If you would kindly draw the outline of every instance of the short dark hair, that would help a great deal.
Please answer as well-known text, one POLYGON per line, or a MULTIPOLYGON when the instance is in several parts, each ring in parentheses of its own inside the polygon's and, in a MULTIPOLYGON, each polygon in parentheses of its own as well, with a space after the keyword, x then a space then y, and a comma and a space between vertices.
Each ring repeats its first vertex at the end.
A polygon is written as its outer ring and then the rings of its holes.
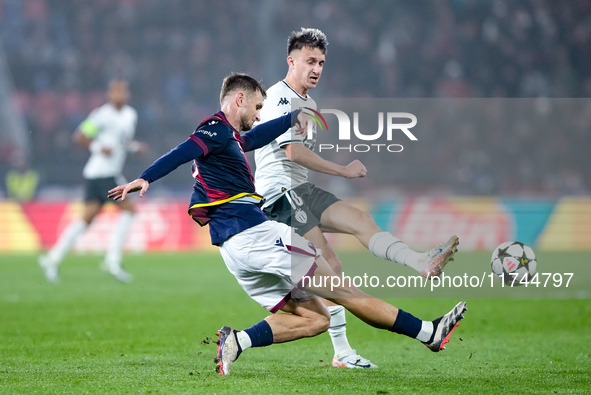
POLYGON ((262 94, 263 98, 266 98, 266 91, 264 87, 258 81, 244 73, 237 73, 233 72, 224 78, 221 89, 220 94, 220 102, 222 102, 225 97, 234 90, 239 89, 254 93, 254 92, 258 91, 262 94))
POLYGON ((321 30, 312 28, 303 28, 303 26, 299 32, 293 31, 288 38, 287 52, 288 56, 292 51, 301 49, 304 47, 316 48, 320 49, 324 53, 326 53, 326 49, 328 42, 325 34, 321 30))

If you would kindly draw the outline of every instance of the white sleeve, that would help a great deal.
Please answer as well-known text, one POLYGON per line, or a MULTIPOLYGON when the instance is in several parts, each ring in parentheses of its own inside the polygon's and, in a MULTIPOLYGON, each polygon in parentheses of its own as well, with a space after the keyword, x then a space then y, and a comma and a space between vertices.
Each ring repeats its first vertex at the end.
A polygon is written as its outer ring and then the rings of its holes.
POLYGON ((96 108, 91 111, 86 119, 92 122, 97 125, 102 122, 103 115, 101 109, 101 107, 97 108, 96 108))
POLYGON ((104 121, 103 120, 104 117, 100 107, 91 111, 87 118, 77 127, 83 134, 89 138, 94 139, 99 133, 102 130, 104 121))

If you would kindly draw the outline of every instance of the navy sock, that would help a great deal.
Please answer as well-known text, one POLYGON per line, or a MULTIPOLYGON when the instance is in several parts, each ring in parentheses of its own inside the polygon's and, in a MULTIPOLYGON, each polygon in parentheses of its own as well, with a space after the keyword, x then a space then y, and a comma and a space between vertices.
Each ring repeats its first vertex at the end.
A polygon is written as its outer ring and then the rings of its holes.
POLYGON ((244 330, 250 338, 252 343, 252 347, 261 347, 268 346, 273 344, 273 334, 271 328, 268 323, 264 319, 262 321, 256 324, 249 328, 244 330))
POLYGON ((399 309, 397 317, 395 323, 389 331, 408 336, 415 339, 421 330, 422 326, 422 320, 415 317, 411 314, 399 309))

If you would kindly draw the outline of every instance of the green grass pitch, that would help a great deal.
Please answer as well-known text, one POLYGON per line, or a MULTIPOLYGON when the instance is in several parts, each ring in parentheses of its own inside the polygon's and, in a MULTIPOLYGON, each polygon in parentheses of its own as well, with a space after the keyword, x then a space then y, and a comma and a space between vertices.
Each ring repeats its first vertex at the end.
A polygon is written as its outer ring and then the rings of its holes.
MULTIPOLYGON (((409 338, 369 327, 348 314, 348 336, 352 346, 380 367, 374 371, 331 368, 332 348, 328 335, 246 351, 233 366, 232 375, 222 378, 214 372, 215 343, 208 341, 223 324, 242 329, 256 323, 268 314, 247 296, 227 271, 218 253, 173 253, 126 256, 126 268, 136 276, 131 285, 120 284, 99 269, 99 256, 69 256, 61 268, 61 284, 47 284, 37 265, 35 256, 0 255, 0 393, 13 394, 48 393, 183 393, 322 394, 473 393, 589 393, 591 389, 591 305, 587 299, 466 298, 469 310, 444 351, 436 354, 409 338)), ((432 319, 450 309, 459 299, 401 298, 387 300, 423 319, 432 319)), ((540 260, 562 259, 588 265, 588 253, 539 254, 540 260)), ((489 253, 459 253, 454 266, 489 261, 489 253)), ((341 253, 341 258, 347 264, 368 261, 368 253, 341 253)), ((393 272, 409 274, 407 269, 393 265, 393 272)))

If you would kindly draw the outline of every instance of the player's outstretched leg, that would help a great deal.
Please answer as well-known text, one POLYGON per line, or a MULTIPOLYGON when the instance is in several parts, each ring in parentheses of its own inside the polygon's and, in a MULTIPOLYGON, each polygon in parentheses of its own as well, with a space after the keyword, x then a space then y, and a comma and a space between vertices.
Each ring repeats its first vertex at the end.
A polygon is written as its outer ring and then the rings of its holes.
POLYGON ((406 266, 413 268, 427 278, 437 277, 441 275, 444 267, 450 262, 454 260, 453 256, 457 251, 457 247, 459 244, 459 238, 455 235, 451 236, 448 241, 439 245, 424 253, 419 253, 409 248, 408 246, 388 232, 380 232, 373 235, 371 239, 368 247, 371 252, 378 257, 400 263, 406 266))
POLYGON ((423 343, 432 351, 437 352, 445 349, 444 345, 449 342, 449 338, 454 329, 459 325, 459 321, 464 318, 463 312, 467 311, 466 302, 460 302, 447 314, 433 321, 433 325, 434 325, 432 338, 428 341, 423 343))
POLYGON ((461 302, 457 305, 447 314, 433 321, 424 321, 379 299, 371 297, 350 284, 339 284, 335 286, 338 282, 333 282, 330 277, 336 275, 332 272, 323 258, 317 258, 317 268, 310 278, 303 278, 302 287, 307 291, 341 305, 363 321, 372 326, 408 336, 418 340, 425 344, 433 351, 441 350, 459 321, 464 318, 462 313, 466 310, 466 302, 461 302))
MULTIPOLYGON (((330 313, 330 326, 328 330, 334 350, 334 354, 332 362, 332 367, 347 368, 355 368, 359 369, 368 368, 376 368, 379 367, 367 359, 358 354, 356 350, 351 347, 348 340, 346 330, 346 318, 344 306, 336 305, 326 300, 322 300, 330 313)), ((304 237, 308 240, 314 243, 314 245, 322 250, 322 255, 335 273, 340 275, 342 268, 342 264, 334 251, 329 244, 319 227, 317 225, 305 233, 304 237)))
POLYGON ((49 254, 44 254, 38 257, 38 263, 44 274, 46 278, 49 282, 55 283, 59 282, 58 267, 58 263, 52 260, 49 254))
MULTIPOLYGON (((464 318, 462 313, 467 310, 465 301, 458 303, 449 313, 432 321, 424 321, 403 310, 368 295, 353 286, 342 286, 326 288, 312 286, 320 283, 318 277, 325 277, 335 274, 322 257, 317 257, 317 268, 311 281, 302 281, 302 289, 316 295, 341 305, 366 323, 377 328, 408 336, 419 341, 435 352, 442 350, 459 321, 464 318)), ((282 309, 286 314, 274 314, 250 328, 242 331, 236 331, 228 326, 219 331, 218 351, 215 361, 222 376, 229 374, 231 365, 245 349, 252 347, 260 347, 317 335, 327 330, 330 323, 330 315, 317 297, 303 302, 296 303, 290 300, 282 309)))
POLYGON ((286 314, 277 314, 271 315, 249 328, 239 331, 227 326, 222 327, 218 333, 218 345, 217 354, 215 359, 216 369, 221 375, 229 375, 232 364, 240 355, 244 351, 252 347, 264 347, 276 343, 286 342, 302 338, 315 336, 326 331, 329 327, 330 315, 318 297, 312 297, 308 300, 299 302, 289 301, 280 309, 286 314))
POLYGON ((378 366, 374 364, 369 360, 358 354, 357 351, 350 346, 346 335, 346 326, 345 307, 338 305, 331 306, 327 306, 331 316, 330 321, 330 326, 328 330, 333 346, 335 353, 332 362, 332 367, 360 369, 377 368, 378 366))
POLYGON ((444 267, 450 262, 454 260, 454 255, 457 251, 457 247, 459 244, 459 239, 457 235, 452 235, 449 240, 422 254, 419 259, 420 267, 422 267, 421 274, 427 278, 437 277, 441 275, 444 267))
POLYGON ((56 243, 46 254, 42 255, 38 258, 39 265, 48 281, 55 283, 59 281, 58 268, 60 263, 73 246, 80 235, 83 234, 88 225, 84 220, 75 220, 68 225, 62 233, 56 243))
POLYGON ((124 246, 128 233, 133 221, 134 214, 130 203, 121 202, 121 206, 127 208, 122 210, 118 221, 114 231, 111 236, 108 249, 104 260, 101 266, 103 269, 115 277, 115 279, 124 283, 129 283, 133 281, 133 277, 130 273, 126 272, 121 264, 124 246))
POLYGON ((445 265, 453 260, 453 255, 457 250, 459 239, 454 235, 446 242, 424 253, 420 253, 412 249, 401 240, 394 236, 389 232, 382 231, 369 214, 340 200, 324 211, 321 218, 322 230, 327 232, 353 234, 372 254, 380 258, 398 263, 412 268, 428 278, 440 275, 445 265))

